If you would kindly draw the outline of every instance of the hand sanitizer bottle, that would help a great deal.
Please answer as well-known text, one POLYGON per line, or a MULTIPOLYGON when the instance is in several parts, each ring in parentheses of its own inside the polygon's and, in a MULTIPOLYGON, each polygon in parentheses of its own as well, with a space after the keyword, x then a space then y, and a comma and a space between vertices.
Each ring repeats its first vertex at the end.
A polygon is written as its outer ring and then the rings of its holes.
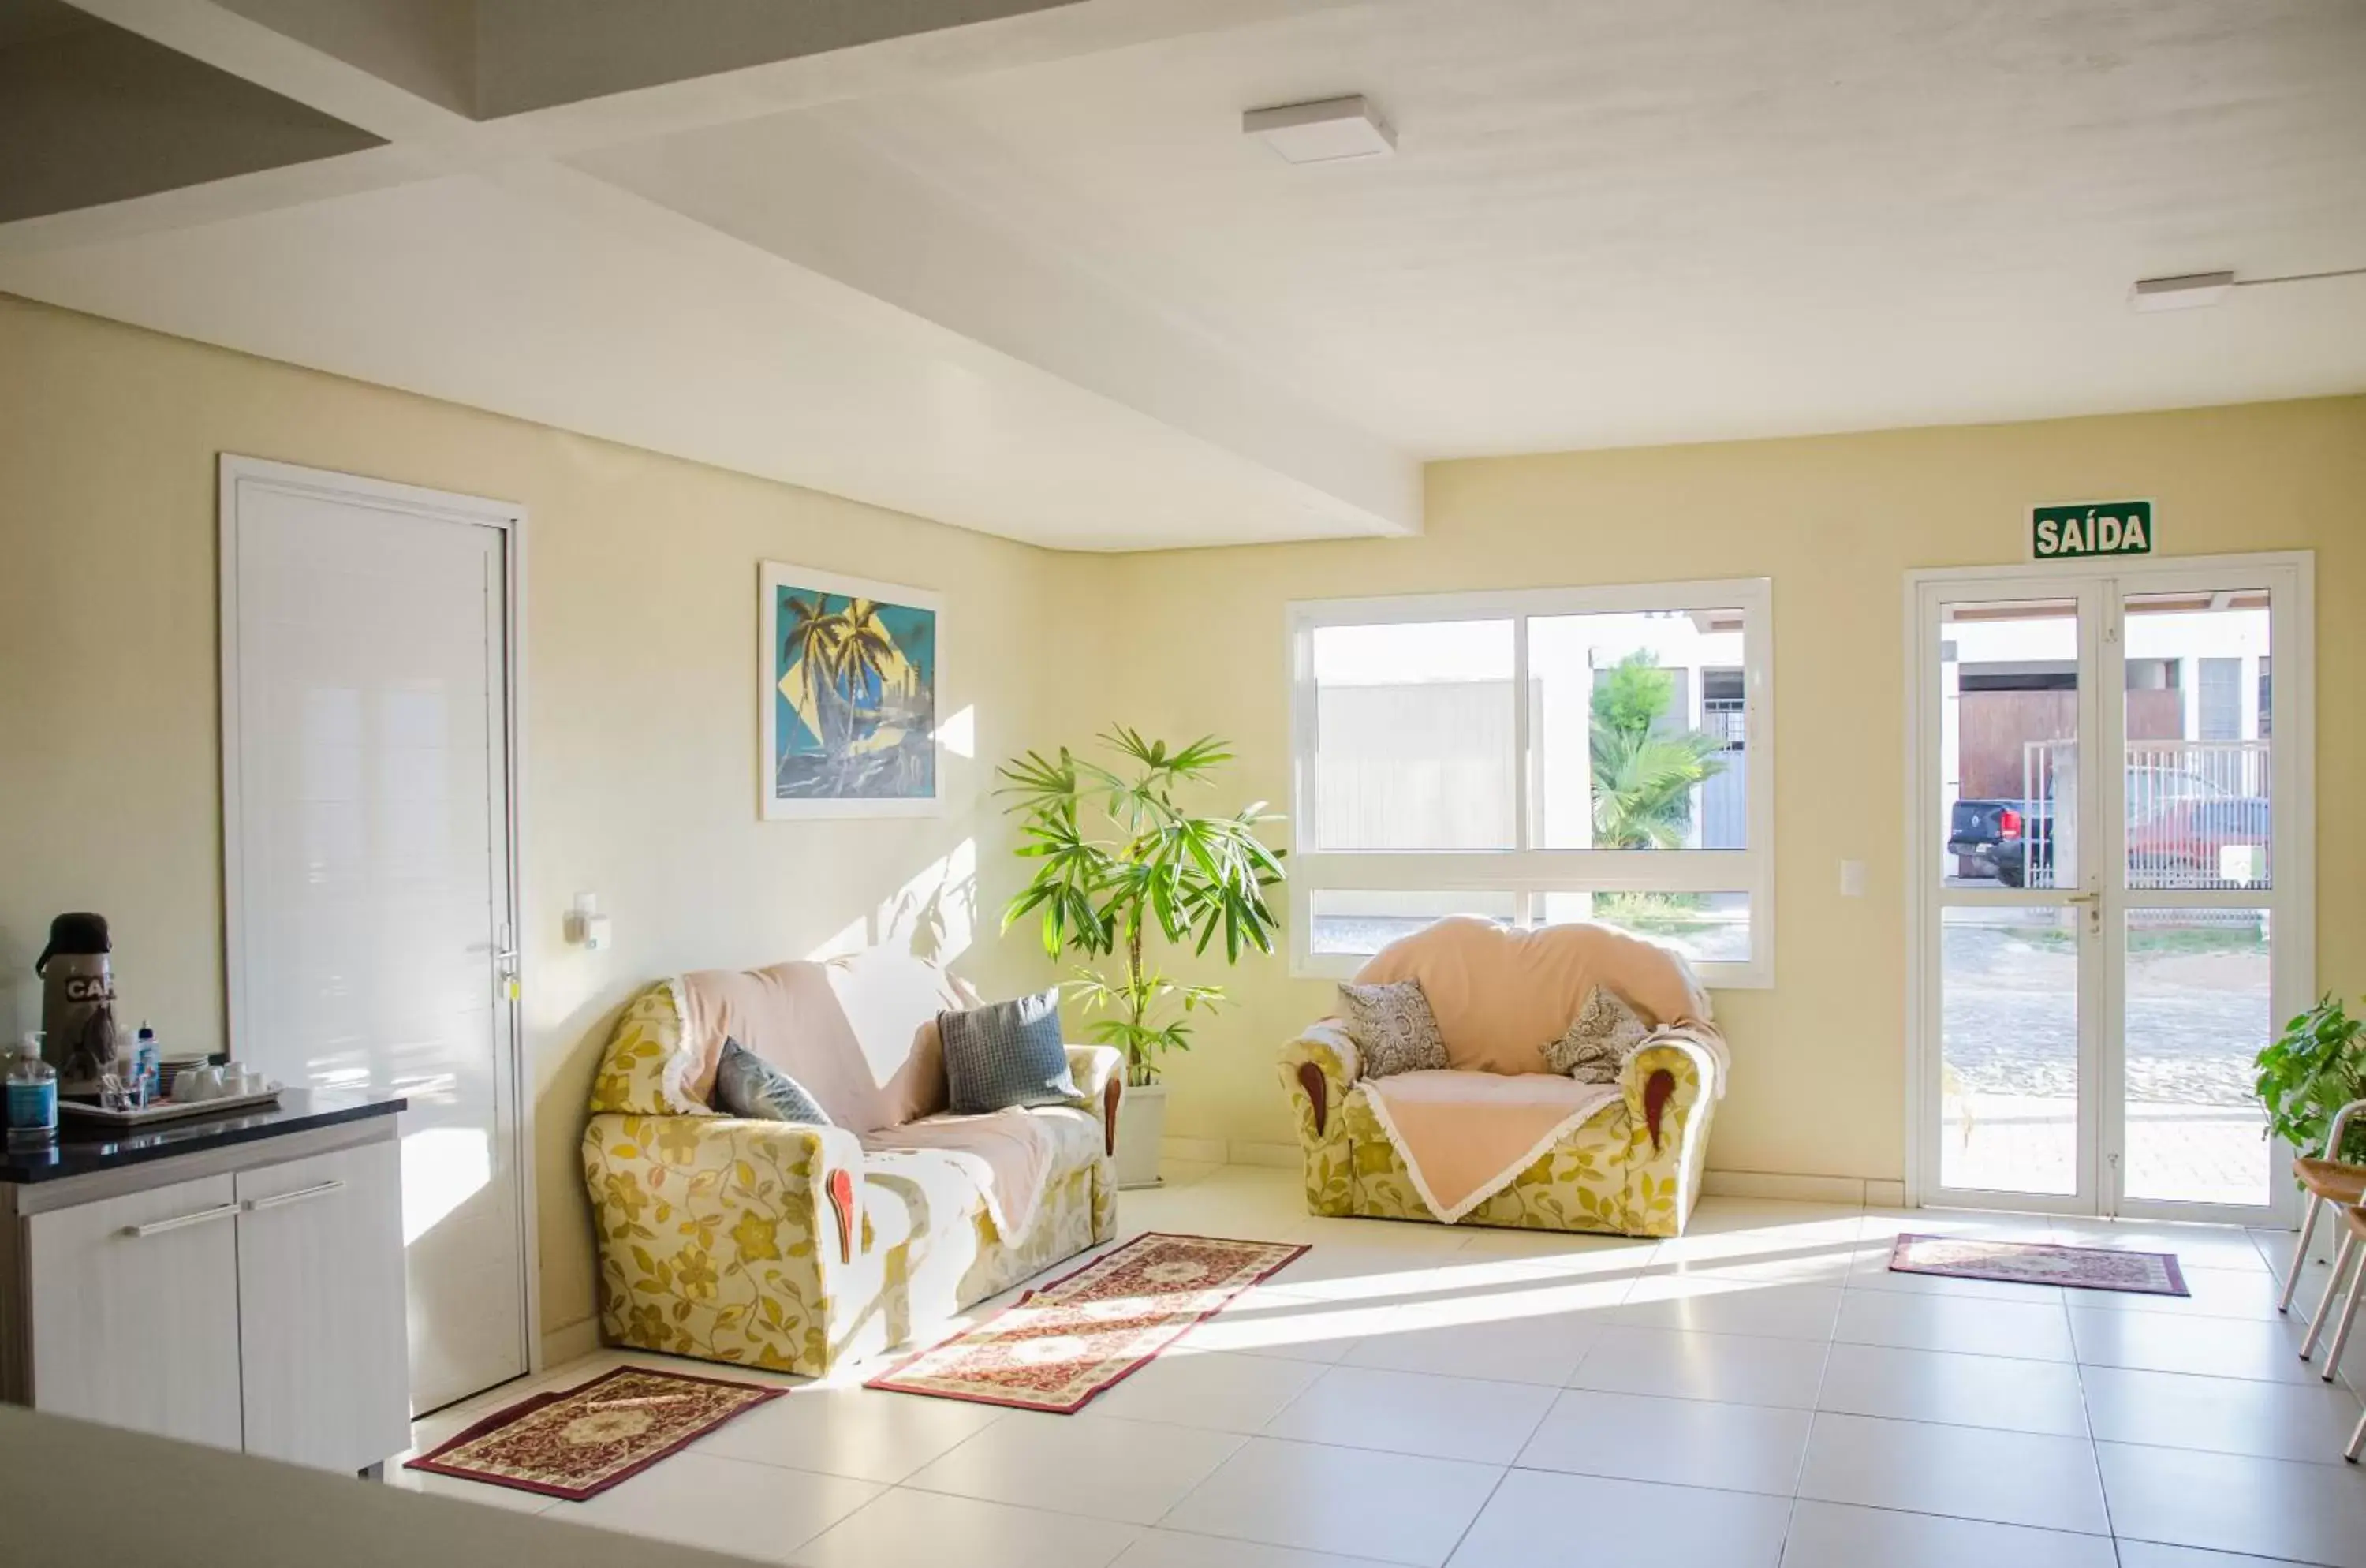
POLYGON ((137 1032, 132 1064, 133 1075, 143 1087, 142 1100, 161 1098, 161 1063, 160 1047, 154 1031, 143 1021, 137 1032))
POLYGON ((38 1032, 28 1033, 8 1068, 5 1082, 6 1143, 11 1152, 46 1149, 56 1141, 58 1123, 58 1089, 56 1070, 41 1058, 41 1035, 38 1032))

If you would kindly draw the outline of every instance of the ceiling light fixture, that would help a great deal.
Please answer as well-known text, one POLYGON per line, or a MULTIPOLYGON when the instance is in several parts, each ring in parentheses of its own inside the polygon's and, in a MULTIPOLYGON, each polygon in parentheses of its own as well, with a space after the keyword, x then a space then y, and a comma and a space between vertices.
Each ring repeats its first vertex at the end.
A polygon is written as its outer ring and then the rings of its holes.
POLYGON ((2235 286, 2235 275, 2231 270, 2138 280, 2133 287, 2128 300, 2137 311, 2156 311, 2212 307, 2221 302, 2235 286))
POLYGON ((2240 279, 2232 270, 2137 280, 2130 291, 2129 301, 2133 309, 2146 312, 2209 307, 2221 303, 2235 288, 2250 288, 2366 276, 2366 266, 2306 273, 2240 279))
POLYGON ((1278 155, 1291 164, 1308 164, 1389 156, 1395 149, 1395 132, 1361 94, 1251 110, 1243 115, 1243 133, 1264 140, 1278 155))

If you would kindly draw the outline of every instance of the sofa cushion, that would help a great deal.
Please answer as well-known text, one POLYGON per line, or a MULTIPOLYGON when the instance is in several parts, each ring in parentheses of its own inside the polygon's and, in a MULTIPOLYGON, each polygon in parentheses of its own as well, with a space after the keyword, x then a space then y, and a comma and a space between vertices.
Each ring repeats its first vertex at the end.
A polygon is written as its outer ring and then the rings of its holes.
POLYGON ((957 1114, 980 1115, 1012 1108, 1058 1104, 1076 1099, 1080 1093, 1070 1072, 1058 1010, 1059 989, 1055 987, 1031 996, 969 1010, 948 1010, 938 1017, 951 1108, 957 1114))
POLYGON ((979 997, 965 982, 930 961, 895 948, 875 948, 830 959, 823 966, 833 994, 882 1092, 884 1125, 897 1125, 947 1109, 947 1085, 937 1019, 943 1010, 978 1006, 979 997))
POLYGON ((1451 1066, 1512 1074, 1549 1072, 1544 1052, 1573 1021, 1589 990, 1597 984, 1614 987, 1650 1023, 1710 1022, 1710 1000, 1680 956, 1656 944, 1597 924, 1572 923, 1519 931, 1469 917, 1448 918, 1391 943, 1367 962, 1355 978, 1363 983, 1418 979, 1437 1022, 1451 1066))
POLYGON ((732 1038, 803 1085, 836 1124, 860 1132, 888 1126, 942 1108, 941 1070, 927 1051, 938 1010, 969 1005, 975 995, 937 967, 904 953, 873 950, 825 963, 791 962, 749 971, 701 971, 683 976, 674 987, 682 1009, 682 1049, 691 1060, 684 1090, 701 1105, 712 1104, 715 1075, 725 1041, 732 1038))
POLYGON ((1546 1049, 1547 1064, 1551 1070, 1584 1083, 1607 1084, 1617 1082, 1628 1057, 1649 1038, 1652 1029, 1612 987, 1594 986, 1569 1029, 1546 1049))
POLYGON ((1421 983, 1416 978, 1393 982, 1367 984, 1341 983, 1338 987, 1345 1028, 1359 1056, 1363 1076, 1376 1079, 1413 1071, 1440 1069, 1448 1066, 1448 1051, 1421 983))
POLYGON ((715 1086, 715 1106, 728 1115, 742 1118, 772 1120, 816 1125, 833 1125, 826 1111, 794 1078, 755 1055, 735 1040, 727 1038, 717 1068, 715 1086))

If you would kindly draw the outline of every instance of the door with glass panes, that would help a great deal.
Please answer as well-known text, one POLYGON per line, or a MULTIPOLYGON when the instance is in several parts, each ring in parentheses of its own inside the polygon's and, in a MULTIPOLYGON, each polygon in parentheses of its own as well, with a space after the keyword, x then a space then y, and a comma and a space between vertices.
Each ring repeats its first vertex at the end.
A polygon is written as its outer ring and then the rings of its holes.
POLYGON ((2313 993, 2308 739, 2310 651, 2307 557, 2280 556, 2115 564, 2101 570, 1930 572, 1913 579, 1912 959, 1915 1189, 1921 1202, 2159 1218, 2272 1221, 2289 1208, 2292 1190, 2251 1085, 2253 1055, 2313 993))

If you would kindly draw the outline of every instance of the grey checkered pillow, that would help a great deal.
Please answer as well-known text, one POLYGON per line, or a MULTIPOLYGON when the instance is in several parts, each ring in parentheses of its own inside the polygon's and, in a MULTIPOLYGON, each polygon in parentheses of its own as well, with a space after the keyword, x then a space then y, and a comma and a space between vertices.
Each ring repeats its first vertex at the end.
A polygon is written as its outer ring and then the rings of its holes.
POLYGON ((1607 1085, 1617 1083, 1628 1058, 1651 1034, 1651 1027, 1620 995, 1605 986, 1591 987, 1576 1018, 1566 1032, 1545 1049, 1547 1066, 1581 1082, 1607 1085))
POLYGON ((1071 1076, 1058 1011, 1057 987, 1035 995, 970 1010, 950 1010, 938 1015, 952 1112, 979 1115, 1012 1107, 1058 1104, 1078 1098, 1081 1092, 1071 1076))
POLYGON ((1341 983, 1338 987, 1346 1032, 1355 1045, 1363 1077, 1375 1078, 1409 1071, 1444 1069, 1449 1065, 1442 1034, 1418 979, 1366 984, 1341 983))

